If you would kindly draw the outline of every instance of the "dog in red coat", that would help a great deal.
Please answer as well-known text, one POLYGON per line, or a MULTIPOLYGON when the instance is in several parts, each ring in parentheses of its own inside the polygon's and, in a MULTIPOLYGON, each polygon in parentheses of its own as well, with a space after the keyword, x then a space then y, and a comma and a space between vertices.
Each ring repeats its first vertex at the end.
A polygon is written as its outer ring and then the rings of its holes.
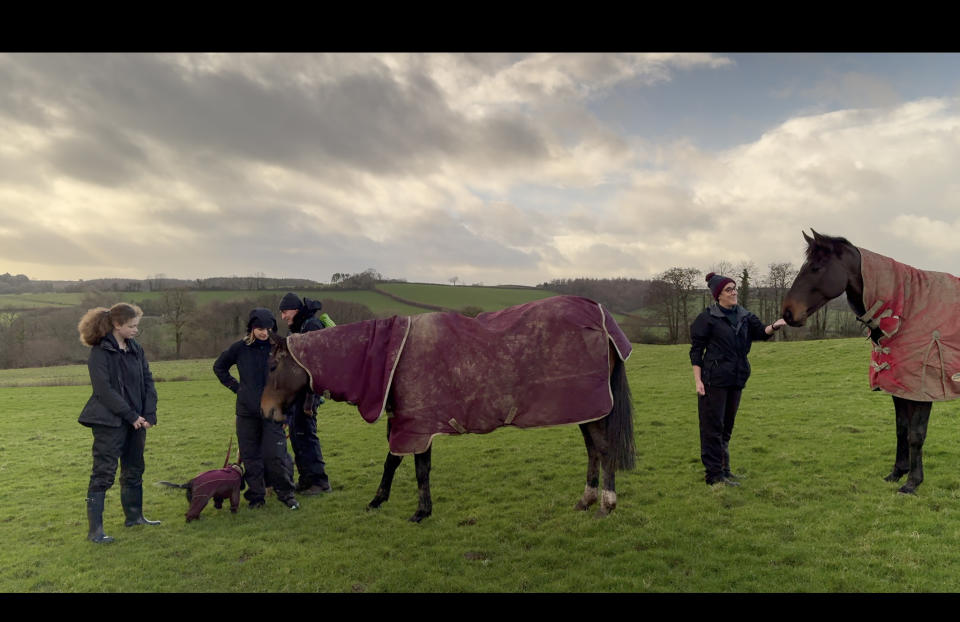
POLYGON ((240 494, 245 486, 243 477, 244 469, 240 460, 236 463, 229 463, 230 447, 228 447, 227 458, 223 468, 202 472, 185 484, 179 484, 163 481, 158 483, 167 486, 186 489, 186 497, 190 505, 186 514, 186 522, 198 519, 201 513, 212 498, 216 509, 221 509, 224 500, 230 499, 230 512, 237 513, 240 503, 240 494))

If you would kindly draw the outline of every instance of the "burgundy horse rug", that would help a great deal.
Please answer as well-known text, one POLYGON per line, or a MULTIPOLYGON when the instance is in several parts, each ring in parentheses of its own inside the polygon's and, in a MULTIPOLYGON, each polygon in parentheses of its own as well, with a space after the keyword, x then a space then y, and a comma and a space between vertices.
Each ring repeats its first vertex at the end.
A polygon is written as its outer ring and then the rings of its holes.
POLYGON ((329 391, 332 399, 355 404, 366 422, 373 423, 388 411, 390 452, 398 456, 425 452, 437 434, 487 433, 501 426, 538 427, 590 422, 606 416, 614 405, 609 374, 611 351, 623 361, 631 354, 631 344, 609 312, 597 302, 576 296, 556 296, 469 318, 458 313, 442 312, 365 321, 287 337, 287 346, 296 361, 309 373, 313 392, 329 391))
POLYGON ((863 296, 866 313, 858 318, 872 329, 879 329, 883 335, 875 342, 871 356, 870 385, 873 390, 881 390, 903 398, 918 401, 942 401, 960 398, 960 278, 947 273, 921 270, 859 247, 864 288, 863 296))

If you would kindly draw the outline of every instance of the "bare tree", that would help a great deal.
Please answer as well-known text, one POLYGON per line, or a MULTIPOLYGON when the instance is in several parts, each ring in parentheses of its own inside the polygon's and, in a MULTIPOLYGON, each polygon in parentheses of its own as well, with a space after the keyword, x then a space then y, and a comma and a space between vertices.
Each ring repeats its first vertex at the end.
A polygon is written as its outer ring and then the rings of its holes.
POLYGON ((696 290, 695 284, 701 273, 699 269, 674 267, 667 270, 658 276, 654 282, 651 293, 653 298, 659 303, 668 331, 670 343, 676 343, 686 342, 688 336, 686 329, 689 323, 690 314, 689 309, 696 290))
POLYGON ((460 277, 454 276, 447 280, 453 284, 453 286, 456 286, 456 284, 459 280, 459 278, 460 277))
POLYGON ((176 358, 181 359, 183 337, 185 328, 197 306, 196 297, 183 287, 170 290, 166 290, 161 294, 159 305, 162 321, 172 326, 174 333, 176 358))

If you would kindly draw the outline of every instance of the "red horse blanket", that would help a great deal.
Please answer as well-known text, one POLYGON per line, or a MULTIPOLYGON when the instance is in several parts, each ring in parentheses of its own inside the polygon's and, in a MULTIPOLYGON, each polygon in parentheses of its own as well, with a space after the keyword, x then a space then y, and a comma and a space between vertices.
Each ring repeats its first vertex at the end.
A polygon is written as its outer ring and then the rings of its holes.
POLYGON ((875 344, 871 357, 870 384, 872 389, 884 391, 903 398, 919 401, 942 401, 960 398, 960 279, 948 273, 921 270, 861 248, 861 268, 864 284, 864 303, 867 311, 860 319, 872 328, 879 328, 883 334, 875 344))
POLYGON ((437 434, 487 433, 501 426, 538 427, 587 422, 605 417, 614 405, 609 379, 610 343, 621 360, 627 360, 633 347, 608 311, 593 300, 571 296, 557 296, 469 318, 457 313, 434 313, 353 323, 287 337, 288 348, 298 362, 309 372, 313 391, 329 390, 333 399, 356 404, 363 418, 371 423, 390 410, 389 442, 391 454, 406 455, 425 452, 437 434))

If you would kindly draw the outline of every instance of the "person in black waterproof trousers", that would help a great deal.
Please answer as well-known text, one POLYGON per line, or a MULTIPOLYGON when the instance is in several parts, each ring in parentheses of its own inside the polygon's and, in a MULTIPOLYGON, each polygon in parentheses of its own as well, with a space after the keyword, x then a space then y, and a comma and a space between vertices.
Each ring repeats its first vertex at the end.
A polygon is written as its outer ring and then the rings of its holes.
POLYGON ((701 451, 707 484, 739 485, 730 469, 729 445, 742 392, 751 370, 747 357, 753 341, 766 340, 787 323, 781 318, 766 327, 753 313, 738 305, 737 287, 733 279, 710 272, 705 279, 716 302, 699 314, 691 326, 691 341, 690 356, 698 399, 701 451))
POLYGON ((276 330, 277 324, 273 315, 267 308, 254 308, 249 315, 246 337, 232 344, 214 361, 213 370, 221 383, 236 394, 236 429, 240 456, 244 464, 247 489, 244 493, 251 509, 264 506, 267 486, 273 487, 278 499, 291 509, 298 509, 299 505, 295 497, 291 463, 286 446, 286 437, 281 423, 266 419, 261 414, 260 401, 268 374, 268 362, 271 345, 269 341, 270 332, 276 330), (238 369, 239 381, 229 373, 234 364, 238 369))
MULTIPOLYGON (((305 495, 312 495, 331 491, 319 440, 317 435, 316 408, 324 402, 322 396, 314 394, 308 390, 295 398, 286 411, 288 426, 297 469, 299 473, 297 491, 305 495)), ((287 324, 291 334, 323 329, 326 325, 314 315, 321 310, 322 303, 308 298, 301 299, 291 291, 283 296, 279 306, 281 317, 287 324)))
POLYGON ((95 543, 111 543, 115 538, 104 534, 102 518, 106 492, 114 483, 118 462, 121 469, 121 503, 126 517, 125 526, 146 525, 159 525, 161 521, 152 521, 144 518, 142 510, 142 478, 145 467, 144 456, 146 430, 156 424, 157 394, 151 372, 142 348, 133 338, 138 334, 142 310, 134 305, 119 303, 110 308, 100 307, 88 310, 77 325, 81 342, 92 348, 87 363, 93 391, 78 419, 79 423, 90 428, 93 435, 93 466, 87 493, 88 539, 95 543))

